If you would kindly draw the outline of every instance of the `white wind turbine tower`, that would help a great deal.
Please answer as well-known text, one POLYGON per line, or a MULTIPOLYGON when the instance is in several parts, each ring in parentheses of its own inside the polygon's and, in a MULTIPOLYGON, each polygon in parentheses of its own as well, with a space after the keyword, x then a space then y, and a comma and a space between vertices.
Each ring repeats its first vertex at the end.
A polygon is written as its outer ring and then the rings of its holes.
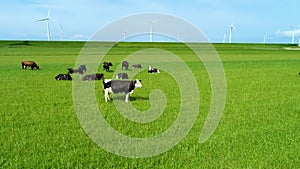
POLYGON ((126 30, 123 34, 123 41, 125 42, 127 37, 127 33, 126 30))
POLYGON ((296 29, 295 27, 291 26, 292 30, 292 42, 290 43, 294 44, 295 37, 295 33, 296 29))
POLYGON ((267 33, 264 33, 263 39, 263 43, 267 43, 266 42, 267 33))
POLYGON ((60 25, 60 40, 63 41, 63 37, 64 29, 62 25, 60 25))
POLYGON ((223 43, 227 42, 226 41, 227 36, 226 33, 224 33, 223 38, 223 43))
POLYGON ((233 42, 232 41, 232 32, 234 28, 235 30, 235 27, 232 23, 230 27, 229 38, 229 43, 233 42))
POLYGON ((153 24, 156 22, 158 22, 157 18, 156 20, 152 20, 150 26, 150 42, 153 42, 153 24))
POLYGON ((181 33, 179 32, 177 32, 177 42, 180 42, 181 40, 181 33))
POLYGON ((51 39, 50 32, 50 24, 49 26, 50 18, 50 10, 49 8, 47 17, 36 21, 39 22, 44 22, 44 20, 47 24, 47 31, 48 41, 52 40, 51 39))

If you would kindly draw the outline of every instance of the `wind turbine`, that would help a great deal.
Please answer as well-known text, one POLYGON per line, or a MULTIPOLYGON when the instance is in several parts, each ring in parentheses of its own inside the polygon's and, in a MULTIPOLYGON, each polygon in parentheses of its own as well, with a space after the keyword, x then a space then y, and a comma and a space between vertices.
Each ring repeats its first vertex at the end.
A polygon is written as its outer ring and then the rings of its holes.
POLYGON ((263 39, 263 43, 267 43, 266 42, 267 33, 264 33, 263 39))
POLYGON ((294 44, 295 36, 295 34, 296 28, 292 26, 289 26, 293 29, 292 32, 292 44, 294 44))
POLYGON ((124 37, 123 36, 123 40, 125 43, 127 36, 127 32, 125 31, 123 35, 124 37))
POLYGON ((223 43, 227 42, 226 41, 227 36, 226 33, 224 33, 223 38, 223 43))
POLYGON ((64 29, 62 25, 60 25, 60 40, 63 41, 63 37, 64 29))
POLYGON ((50 24, 49 26, 50 18, 50 8, 48 11, 48 14, 46 18, 43 18, 39 20, 36 21, 39 22, 46 22, 47 24, 47 31, 48 41, 52 40, 51 39, 50 34, 50 24))
POLYGON ((156 20, 152 20, 150 26, 150 42, 153 42, 153 24, 156 22, 158 22, 157 18, 156 20))
POLYGON ((231 43, 232 39, 232 32, 234 28, 235 30, 235 27, 232 23, 230 26, 229 39, 229 43, 231 43))
POLYGON ((177 32, 177 42, 180 42, 181 40, 181 33, 179 32, 177 32))

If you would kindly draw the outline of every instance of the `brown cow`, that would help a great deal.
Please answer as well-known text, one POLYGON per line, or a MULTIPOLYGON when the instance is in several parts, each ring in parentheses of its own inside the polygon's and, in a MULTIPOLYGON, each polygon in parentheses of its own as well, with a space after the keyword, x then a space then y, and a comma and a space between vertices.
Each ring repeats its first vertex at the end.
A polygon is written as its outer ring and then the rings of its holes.
POLYGON ((22 63, 22 68, 25 69, 28 67, 26 66, 30 66, 33 71, 34 68, 39 69, 39 66, 33 61, 22 61, 21 65, 22 63))

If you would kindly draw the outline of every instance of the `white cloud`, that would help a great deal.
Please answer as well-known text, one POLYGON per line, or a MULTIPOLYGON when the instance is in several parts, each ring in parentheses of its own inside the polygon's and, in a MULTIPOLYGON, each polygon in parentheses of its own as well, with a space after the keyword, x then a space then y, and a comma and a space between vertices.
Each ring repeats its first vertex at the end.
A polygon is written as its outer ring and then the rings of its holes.
POLYGON ((71 39, 80 40, 87 40, 91 37, 81 34, 76 34, 72 36, 71 35, 71 39))

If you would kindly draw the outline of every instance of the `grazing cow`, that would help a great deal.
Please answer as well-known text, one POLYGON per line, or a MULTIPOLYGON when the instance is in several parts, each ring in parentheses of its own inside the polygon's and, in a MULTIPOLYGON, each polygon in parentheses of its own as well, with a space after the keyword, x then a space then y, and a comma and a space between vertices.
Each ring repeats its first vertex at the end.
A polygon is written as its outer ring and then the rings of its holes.
POLYGON ((82 75, 87 71, 86 65, 79 65, 81 66, 77 69, 70 68, 66 69, 69 71, 67 72, 71 74, 74 73, 78 73, 82 75))
POLYGON ((127 69, 128 71, 129 63, 127 61, 123 61, 122 64, 122 71, 124 67, 126 71, 127 69))
POLYGON ((125 102, 128 102, 129 100, 129 94, 132 94, 135 88, 140 88, 142 87, 141 80, 137 79, 133 81, 116 80, 106 79, 104 81, 103 79, 104 95, 106 103, 109 99, 110 101, 109 94, 110 93, 125 93, 125 102))
POLYGON ((71 78, 70 74, 60 74, 56 76, 55 79, 58 80, 72 80, 72 76, 71 78))
POLYGON ((136 65, 132 65, 131 68, 135 69, 136 68, 142 68, 142 65, 140 64, 134 64, 136 65))
POLYGON ((33 61, 22 61, 21 64, 22 64, 22 68, 25 69, 29 66, 30 66, 33 71, 34 68, 39 69, 39 66, 33 61))
POLYGON ((100 73, 102 74, 97 73, 96 74, 86 75, 84 77, 83 76, 81 80, 85 81, 100 80, 104 77, 104 74, 100 73))
POLYGON ((111 62, 104 62, 103 65, 103 69, 107 71, 105 72, 109 72, 109 67, 112 66, 113 66, 111 62))
POLYGON ((158 68, 154 68, 150 66, 148 68, 148 73, 160 73, 159 69, 158 68))
POLYGON ((129 78, 127 73, 120 73, 116 75, 116 79, 128 79, 129 78))

